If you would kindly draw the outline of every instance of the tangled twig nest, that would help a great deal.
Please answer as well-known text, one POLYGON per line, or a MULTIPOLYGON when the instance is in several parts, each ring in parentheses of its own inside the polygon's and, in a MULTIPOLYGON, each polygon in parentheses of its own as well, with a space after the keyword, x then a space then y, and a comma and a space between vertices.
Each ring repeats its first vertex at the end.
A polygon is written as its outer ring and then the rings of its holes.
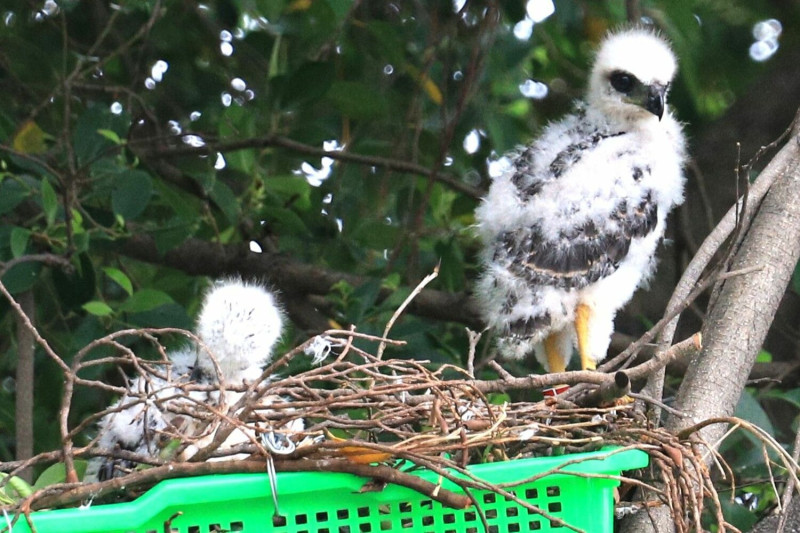
MULTIPOLYGON (((125 348, 120 357, 84 362, 77 356, 68 376, 73 380, 62 408, 62 420, 67 420, 73 396, 85 387, 107 389, 131 395, 131 403, 141 402, 192 419, 193 434, 164 431, 161 440, 172 455, 144 456, 120 449, 104 450, 97 447, 97 438, 84 447, 74 447, 73 441, 96 421, 118 408, 112 407, 65 430, 63 449, 39 455, 26 462, 2 464, 2 470, 12 473, 30 465, 63 461, 67 466, 67 482, 37 491, 7 510, 24 511, 71 505, 121 490, 138 491, 169 477, 228 472, 264 472, 266 458, 270 456, 277 471, 341 471, 411 487, 451 506, 463 508, 474 503, 466 495, 448 491, 392 466, 404 460, 434 471, 463 487, 505 492, 507 487, 493 485, 468 474, 468 464, 594 450, 610 445, 643 450, 652 457, 650 473, 628 482, 654 493, 672 511, 679 532, 696 529, 708 501, 718 524, 731 530, 722 517, 718 497, 703 455, 711 452, 724 472, 724 464, 710 446, 697 440, 694 430, 677 436, 653 427, 629 405, 586 408, 557 398, 534 402, 500 402, 494 392, 522 386, 529 378, 502 377, 493 381, 474 380, 465 370, 447 364, 436 368, 424 361, 381 359, 355 343, 401 344, 393 340, 335 329, 304 343, 272 363, 258 380, 248 385, 221 384, 234 394, 216 404, 197 402, 195 393, 215 386, 179 383, 178 392, 166 399, 155 389, 133 392, 77 377, 84 366, 111 362, 132 364, 140 378, 154 382, 170 378, 167 355, 160 361, 144 361, 125 348), (127 475, 95 483, 77 483, 68 470, 76 459, 104 456, 149 466, 132 468, 127 475), (329 361, 278 380, 272 376, 301 352, 312 353, 329 361), (292 443, 292 452, 279 456, 264 437, 278 434, 292 443), (234 430, 248 436, 240 444, 220 450, 220 446, 234 430), (196 448, 188 461, 176 460, 178 450, 196 448), (300 417, 306 422, 303 430, 292 429, 300 417)), ((159 346, 155 335, 172 331, 135 331, 159 346)), ((130 331, 109 336, 102 341, 120 347, 119 336, 135 334, 130 331)), ((791 467, 791 458, 781 457, 791 467)))

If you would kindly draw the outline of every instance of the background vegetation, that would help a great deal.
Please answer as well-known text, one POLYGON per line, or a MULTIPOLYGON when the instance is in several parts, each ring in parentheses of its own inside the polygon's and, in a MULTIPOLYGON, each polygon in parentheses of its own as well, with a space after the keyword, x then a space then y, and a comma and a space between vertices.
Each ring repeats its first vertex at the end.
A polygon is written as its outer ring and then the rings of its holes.
MULTIPOLYGON (((328 327, 356 325, 361 332, 376 333, 420 280, 439 266, 439 277, 417 298, 392 333, 409 344, 390 355, 464 364, 467 351, 466 327, 482 329, 468 293, 477 273, 473 210, 507 150, 535 136, 548 120, 561 116, 582 93, 593 47, 606 30, 633 19, 653 24, 672 40, 681 65, 670 99, 690 138, 692 155, 686 203, 671 221, 671 239, 661 252, 661 266, 651 292, 640 294, 619 318, 614 347, 621 347, 658 320, 682 271, 706 235, 737 197, 736 168, 788 127, 800 102, 800 7, 781 0, 665 2, 434 1, 281 0, 159 1, 45 0, 3 6, 0 11, 0 253, 3 284, 25 308, 41 334, 65 360, 89 342, 115 329, 150 327, 189 327, 208 279, 236 274, 266 280, 279 290, 292 325, 284 338, 286 348, 328 327)), ((23 333, 5 297, 0 303, 0 461, 10 461, 31 438, 20 421, 32 417, 35 452, 58 448, 55 418, 61 394, 60 371, 23 333), (33 361, 33 377, 25 373, 26 361, 33 361)), ((740 402, 740 413, 788 444, 793 440, 800 403, 798 376, 799 276, 785 296, 752 377, 757 378, 740 402)), ((731 461, 750 493, 769 494, 760 447, 729 439, 731 461)), ((699 301, 681 320, 679 339, 701 328, 705 305, 699 301)), ((109 397, 81 395, 76 418, 107 405, 109 397)), ((732 505, 741 528, 753 522, 757 514, 732 505)), ((665 396, 673 395, 684 369, 673 368, 665 396)), ((492 376, 479 364, 492 354, 490 338, 483 339, 478 370, 492 376)), ((109 381, 121 382, 119 371, 98 369, 109 381)), ((760 513, 775 500, 766 495, 753 508, 760 513)), ((533 370, 533 361, 508 369, 517 374, 533 370)))

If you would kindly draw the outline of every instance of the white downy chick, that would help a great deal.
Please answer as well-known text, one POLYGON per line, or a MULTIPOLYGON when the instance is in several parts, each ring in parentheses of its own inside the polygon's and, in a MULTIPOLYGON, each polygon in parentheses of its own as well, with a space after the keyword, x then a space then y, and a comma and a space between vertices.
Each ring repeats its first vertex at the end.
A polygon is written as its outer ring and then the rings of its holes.
MULTIPOLYGON (((98 447, 110 451, 120 449, 151 457, 162 456, 164 448, 175 434, 190 435, 199 431, 206 436, 180 453, 180 460, 187 459, 212 438, 217 428, 199 428, 191 416, 179 413, 196 409, 198 403, 213 406, 221 405, 219 392, 192 391, 188 396, 179 386, 187 383, 218 384, 220 380, 209 352, 213 354, 226 386, 241 385, 244 381, 251 382, 259 377, 263 366, 269 363, 283 327, 283 315, 273 294, 260 285, 231 279, 215 283, 205 294, 198 320, 196 333, 205 346, 194 346, 168 353, 172 366, 169 381, 152 376, 147 380, 139 376, 130 382, 131 395, 125 394, 111 408, 127 407, 108 414, 101 420, 98 447), (146 401, 136 403, 144 394, 146 401)), ((107 479, 121 475, 137 465, 104 457, 97 457, 90 460, 85 477, 86 481, 107 479)), ((250 441, 249 435, 237 428, 224 442, 219 450, 250 441)), ((224 400, 228 408, 241 398, 241 393, 226 390, 224 400)))
MULTIPOLYGON (((283 325, 283 315, 273 294, 261 285, 244 282, 237 278, 216 282, 206 294, 197 322, 196 334, 215 357, 223 376, 227 382, 238 383, 259 377, 262 367, 268 363, 272 357, 274 348, 282 333, 283 325)), ((204 380, 217 381, 217 373, 212 358, 200 347, 194 373, 204 380)))
MULTIPOLYGON (((280 338, 283 327, 283 315, 274 295, 262 286, 233 278, 215 283, 207 293, 198 317, 196 333, 204 345, 198 348, 198 354, 192 377, 200 383, 218 383, 217 371, 214 365, 215 359, 226 385, 239 385, 243 382, 250 383, 260 377, 264 366, 271 362, 275 346, 280 338)), ((249 442, 255 437, 252 431, 236 427, 217 449, 222 452, 237 445, 249 442)), ((187 459, 211 442, 217 431, 215 427, 207 435, 181 453, 181 459, 187 459)), ((242 393, 225 391, 225 405, 230 407, 241 399, 242 393)), ((299 424, 292 424, 291 431, 300 431, 304 428, 301 419, 299 424)), ((208 395, 208 400, 217 403, 219 399, 216 393, 208 395)), ((219 460, 244 458, 240 455, 219 457, 219 460)))
MULTIPOLYGON (((129 382, 129 394, 125 394, 111 406, 111 411, 100 420, 97 447, 108 451, 125 450, 142 456, 159 457, 172 438, 185 432, 190 418, 174 414, 174 409, 187 401, 176 384, 186 382, 191 372, 191 365, 197 357, 195 349, 185 348, 167 354, 172 364, 169 369, 165 369, 171 380, 166 380, 155 376, 137 377, 129 382)), ((95 457, 89 460, 84 477, 85 481, 100 481, 119 476, 136 467, 135 462, 107 457, 95 457)))

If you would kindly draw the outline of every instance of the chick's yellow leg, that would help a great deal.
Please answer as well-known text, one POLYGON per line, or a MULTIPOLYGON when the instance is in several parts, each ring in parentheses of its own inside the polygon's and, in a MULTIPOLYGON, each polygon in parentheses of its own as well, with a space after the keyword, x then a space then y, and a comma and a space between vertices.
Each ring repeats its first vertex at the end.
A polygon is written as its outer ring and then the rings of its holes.
POLYGON ((565 359, 566 360, 565 354, 561 353, 561 345, 559 335, 558 333, 554 333, 547 336, 544 341, 544 348, 547 359, 549 373, 557 373, 564 372, 566 369, 565 359))
POLYGON ((574 322, 577 338, 578 349, 581 362, 581 366, 583 370, 596 370, 596 363, 589 352, 589 324, 592 318, 592 309, 590 305, 583 303, 577 305, 575 312, 575 322, 574 322))
MULTIPOLYGON (((560 373, 566 371, 566 365, 571 353, 571 344, 565 342, 564 332, 557 332, 549 335, 544 340, 543 345, 547 362, 547 370, 551 373, 560 373)), ((545 397, 555 397, 565 392, 569 388, 566 384, 561 384, 546 388, 542 392, 545 397)))

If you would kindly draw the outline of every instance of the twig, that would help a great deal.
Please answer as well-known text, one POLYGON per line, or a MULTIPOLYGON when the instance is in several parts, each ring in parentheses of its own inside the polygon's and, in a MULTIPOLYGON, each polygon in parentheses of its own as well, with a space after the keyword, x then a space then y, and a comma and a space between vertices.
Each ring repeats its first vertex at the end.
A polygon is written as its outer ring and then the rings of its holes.
POLYGON ((476 332, 466 327, 466 331, 468 338, 469 346, 467 360, 467 374, 474 379, 475 371, 475 367, 474 363, 475 359, 477 346, 482 336, 482 332, 476 332))
MULTIPOLYGON (((665 314, 671 317, 661 330, 659 336, 659 344, 663 348, 672 344, 682 310, 686 308, 685 300, 690 298, 701 277, 720 249, 740 224, 739 209, 741 205, 738 201, 724 216, 713 230, 706 238, 684 271, 667 305, 665 314)), ((770 188, 781 175, 793 156, 790 150, 781 150, 771 161, 748 190, 748 204, 758 206, 770 188)), ((655 373, 648 381, 646 388, 651 397, 660 397, 663 386, 664 373, 655 373)), ((750 209, 744 214, 742 222, 748 223, 754 213, 755 209, 750 209)), ((778 139, 785 138, 795 127, 798 121, 796 116, 795 121, 778 139)))
MULTIPOLYGON (((91 495, 95 498, 126 488, 146 486, 165 479, 213 474, 236 473, 264 473, 264 461, 254 460, 189 463, 173 463, 134 472, 124 477, 95 483, 53 485, 37 492, 30 497, 31 509, 39 509, 59 507, 83 500, 91 495)), ((360 464, 344 459, 300 460, 274 460, 276 471, 283 472, 302 472, 315 471, 348 473, 404 486, 420 492, 449 507, 464 509, 470 506, 471 502, 468 497, 442 488, 422 479, 387 466, 379 465, 375 466, 360 464)))
MULTIPOLYGON (((382 337, 387 338, 389 332, 396 321, 405 309, 418 294, 432 281, 438 277, 439 269, 438 264, 434 269, 432 273, 425 277, 406 298, 400 306, 395 311, 386 325, 382 337)), ((381 359, 387 343, 382 339, 377 350, 376 357, 379 361, 381 359)))
POLYGON ((800 468, 797 463, 772 436, 762 429, 747 421, 736 417, 714 417, 701 421, 694 425, 680 431, 677 435, 681 439, 686 438, 691 435, 710 425, 719 424, 732 424, 748 431, 772 449, 781 459, 786 469, 794 483, 798 484, 797 476, 800 468))
POLYGON ((279 135, 270 135, 262 137, 245 139, 227 142, 210 142, 201 147, 194 147, 183 144, 163 148, 169 143, 160 143, 157 148, 149 146, 146 150, 140 150, 142 157, 170 158, 191 155, 205 155, 231 152, 246 149, 275 146, 283 148, 302 154, 321 157, 326 157, 337 160, 429 177, 473 198, 478 198, 482 197, 482 192, 457 178, 448 174, 434 171, 426 167, 411 162, 377 156, 368 156, 345 151, 327 150, 307 145, 279 135))
POLYGON ((628 392, 628 394, 631 398, 656 405, 661 409, 679 417, 685 417, 688 415, 683 412, 673 408, 661 401, 640 393, 628 392))
POLYGON ((0 292, 6 299, 14 311, 18 320, 33 336, 37 343, 45 352, 60 368, 66 374, 70 373, 70 368, 56 352, 51 347, 47 341, 42 337, 20 305, 12 296, 2 281, 0 281, 0 292))
MULTIPOLYGON (((670 484, 664 492, 638 480, 632 483, 661 495, 676 517, 698 517, 703 498, 692 491, 699 487, 714 490, 705 471, 680 473, 679 463, 701 464, 691 446, 662 431, 639 427, 631 406, 589 408, 562 401, 492 405, 487 397, 493 391, 536 388, 559 383, 589 383, 600 387, 614 386, 617 378, 641 375, 697 347, 698 337, 687 339, 653 360, 614 375, 583 371, 515 378, 492 361, 500 380, 474 380, 462 369, 446 364, 431 370, 429 361, 382 359, 351 343, 356 337, 382 345, 399 343, 384 336, 370 336, 353 331, 329 330, 321 336, 343 352, 329 362, 279 380, 268 380, 269 376, 316 340, 312 338, 275 360, 255 383, 227 384, 222 392, 217 385, 195 384, 170 373, 169 360, 158 339, 161 335, 178 333, 196 341, 194 334, 181 330, 121 330, 89 344, 75 355, 65 375, 65 395, 59 417, 63 449, 39 455, 26 462, 0 466, 0 470, 43 465, 62 459, 71 473, 73 457, 99 457, 153 465, 101 483, 63 484, 49 487, 17 505, 17 509, 52 507, 80 500, 92 493, 100 495, 126 487, 142 486, 171 477, 217 472, 263 472, 262 460, 229 461, 236 453, 263 456, 267 453, 257 437, 268 428, 279 430, 302 416, 306 429, 286 434, 299 445, 293 455, 275 463, 280 471, 320 470, 348 472, 407 486, 445 503, 462 508, 474 502, 469 490, 490 490, 567 529, 576 529, 514 494, 507 486, 489 483, 473 476, 466 467, 491 449, 502 458, 529 457, 544 454, 557 445, 568 452, 592 451, 605 444, 639 448, 650 453, 670 484), (73 447, 72 441, 99 417, 135 408, 138 404, 166 415, 194 418, 196 430, 184 435, 172 428, 159 431, 162 437, 179 440, 180 450, 198 450, 176 461, 119 450, 98 449, 99 437, 82 448, 73 447), (108 385, 79 377, 80 370, 100 364, 130 364, 142 389, 121 391, 126 400, 69 427, 71 398, 85 388, 112 390, 108 385), (403 458, 456 484, 466 494, 448 493, 437 483, 420 483, 418 478, 386 466, 368 466, 344 457, 403 458), (156 346, 161 358, 152 362, 138 358, 123 339, 134 334, 156 346), (113 356, 87 361, 90 352, 101 345, 113 348, 113 356), (345 440, 313 440, 335 428, 345 440), (226 438, 237 430, 243 437, 231 445, 226 438), (202 462, 208 458, 223 459, 218 462, 202 462), (369 437, 380 433, 380 443, 369 437), (671 448, 671 454, 658 452, 671 448)), ((689 531, 694 523, 679 518, 679 531, 689 531)), ((620 480, 619 476, 585 475, 620 480)))

